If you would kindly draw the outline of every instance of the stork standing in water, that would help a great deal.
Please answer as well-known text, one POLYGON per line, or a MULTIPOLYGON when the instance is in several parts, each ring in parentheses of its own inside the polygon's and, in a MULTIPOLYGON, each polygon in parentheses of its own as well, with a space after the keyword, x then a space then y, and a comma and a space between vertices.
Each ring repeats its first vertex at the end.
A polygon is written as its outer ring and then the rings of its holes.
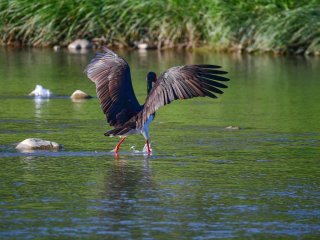
POLYGON ((105 136, 120 136, 121 138, 114 150, 116 156, 117 155, 121 144, 128 135, 137 134, 141 133, 145 137, 148 156, 151 152, 148 127, 154 118, 156 110, 165 105, 177 99, 187 99, 200 96, 202 97, 207 96, 212 98, 216 98, 215 93, 221 94, 224 92, 219 89, 228 87, 222 83, 230 79, 220 76, 228 72, 219 70, 220 66, 212 65, 192 65, 178 66, 170 68, 161 74, 158 78, 154 72, 149 72, 146 77, 148 94, 146 99, 144 105, 140 105, 134 93, 131 78, 129 65, 124 59, 105 47, 103 53, 98 53, 91 61, 85 70, 89 79, 95 83, 97 95, 100 101, 101 107, 107 118, 108 123, 115 128, 105 133, 105 136))

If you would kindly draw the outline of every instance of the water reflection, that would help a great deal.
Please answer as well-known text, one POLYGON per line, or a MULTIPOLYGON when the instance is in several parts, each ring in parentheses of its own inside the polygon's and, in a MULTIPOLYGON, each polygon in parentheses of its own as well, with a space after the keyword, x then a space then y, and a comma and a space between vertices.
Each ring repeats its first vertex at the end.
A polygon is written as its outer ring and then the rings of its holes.
POLYGON ((50 99, 48 98, 44 98, 36 96, 34 99, 35 109, 35 118, 38 119, 36 118, 41 118, 42 108, 44 104, 47 105, 49 103, 50 99))
POLYGON ((140 160, 136 161, 141 165, 132 164, 130 159, 126 157, 122 158, 120 155, 114 162, 110 169, 108 169, 105 180, 106 185, 105 186, 104 197, 111 199, 123 200, 136 198, 137 194, 143 189, 154 188, 155 186, 152 179, 152 172, 149 158, 147 157, 140 161, 140 160))
POLYGON ((148 51, 145 49, 138 49, 138 53, 140 58, 142 59, 146 59, 148 55, 148 51))
POLYGON ((87 54, 92 50, 85 48, 76 49, 74 48, 69 48, 68 51, 72 54, 87 54))
MULTIPOLYGON (((108 231, 108 235, 113 235, 122 236, 122 238, 130 238, 131 234, 128 230, 133 227, 139 227, 136 225, 146 220, 142 217, 147 214, 142 208, 141 204, 149 201, 157 190, 157 185, 153 179, 153 175, 149 158, 140 158, 121 157, 113 161, 115 162, 107 169, 104 180, 103 190, 100 195, 101 199, 97 201, 97 208, 100 221, 108 231), (141 220, 136 219, 139 215, 141 220)), ((140 229, 133 235, 141 237, 140 229)))

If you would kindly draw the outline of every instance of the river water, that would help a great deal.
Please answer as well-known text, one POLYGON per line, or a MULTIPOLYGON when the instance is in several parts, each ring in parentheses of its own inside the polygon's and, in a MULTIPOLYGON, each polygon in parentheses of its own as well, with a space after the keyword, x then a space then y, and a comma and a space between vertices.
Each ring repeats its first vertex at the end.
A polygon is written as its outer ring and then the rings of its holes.
POLYGON ((130 136, 122 145, 119 158, 115 158, 111 151, 119 139, 106 137, 102 134, 109 129, 96 98, 80 102, 72 102, 69 97, 74 90, 79 89, 95 96, 95 86, 82 72, 95 53, 77 54, 47 50, 20 50, 0 49, 0 239, 159 239, 319 239, 320 233, 320 58, 313 58, 260 55, 255 56, 219 54, 207 51, 197 52, 173 51, 157 52, 119 51, 130 63, 134 89, 141 104, 146 96, 145 75, 150 70, 160 73, 170 67, 178 65, 210 63, 224 66, 231 79, 224 94, 217 99, 200 98, 184 101, 178 101, 159 109, 150 129, 153 154, 149 158, 141 153, 144 143, 143 136, 130 136), (14 150, 17 143, 31 136, 57 142, 63 145, 63 150, 58 152, 39 151, 28 153, 22 153, 14 150), (54 97, 40 101, 27 96, 39 84, 53 91, 54 97), (241 130, 227 131, 226 126, 240 126, 241 130))

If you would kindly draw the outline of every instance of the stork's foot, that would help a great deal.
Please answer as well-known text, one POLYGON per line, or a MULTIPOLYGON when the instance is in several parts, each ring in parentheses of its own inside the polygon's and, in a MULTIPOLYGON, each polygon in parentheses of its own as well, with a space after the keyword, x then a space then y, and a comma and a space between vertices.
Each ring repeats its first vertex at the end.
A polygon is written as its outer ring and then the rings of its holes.
POLYGON ((125 137, 121 138, 121 139, 118 143, 113 151, 116 157, 117 155, 118 157, 118 152, 120 148, 120 146, 124 141, 126 137, 125 137))
POLYGON ((148 155, 151 155, 152 151, 149 141, 150 140, 146 140, 146 143, 143 149, 143 152, 147 152, 148 155))

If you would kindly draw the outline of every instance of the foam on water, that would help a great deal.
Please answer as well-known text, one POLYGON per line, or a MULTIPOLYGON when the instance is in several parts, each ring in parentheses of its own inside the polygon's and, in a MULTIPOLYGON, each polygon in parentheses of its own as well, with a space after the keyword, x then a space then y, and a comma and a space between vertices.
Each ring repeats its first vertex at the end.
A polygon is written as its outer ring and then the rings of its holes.
POLYGON ((31 96, 35 96, 35 98, 49 98, 52 94, 52 92, 48 89, 46 89, 40 85, 36 85, 35 89, 29 94, 31 96))

